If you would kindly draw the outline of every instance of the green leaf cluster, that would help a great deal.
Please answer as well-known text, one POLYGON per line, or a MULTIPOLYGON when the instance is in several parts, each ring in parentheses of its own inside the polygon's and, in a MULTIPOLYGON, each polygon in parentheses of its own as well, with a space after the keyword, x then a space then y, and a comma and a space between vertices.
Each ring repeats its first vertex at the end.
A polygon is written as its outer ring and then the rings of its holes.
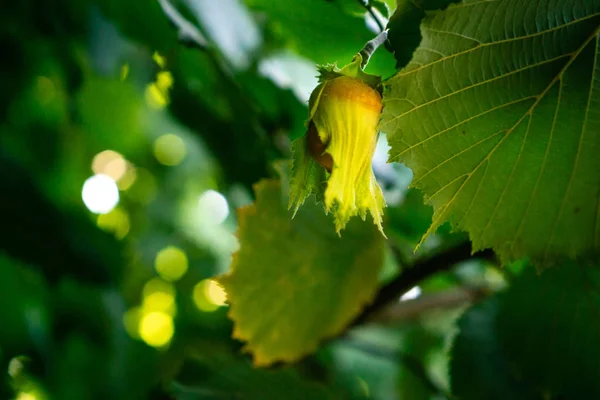
MULTIPOLYGON (((0 368, 0 398, 24 400, 117 399, 349 399, 499 399, 552 400, 600 398, 600 157, 600 3, 596 0, 280 0, 139 0, 70 0, 60 3, 26 0, 5 4, 0 15, 0 88, 0 368), (372 169, 387 203, 383 220, 385 239, 371 222, 352 218, 340 237, 319 200, 309 196, 294 218, 288 209, 290 144, 307 133, 308 97, 317 84, 318 65, 345 65, 380 31, 372 16, 388 29, 388 40, 374 55, 363 73, 376 75, 372 85, 383 94, 384 107, 372 169), (84 192, 84 186, 94 174, 115 185, 84 192), (89 200, 105 204, 117 190, 117 203, 111 211, 96 213, 89 200)), ((314 184, 326 188, 325 180, 315 177, 314 184)))

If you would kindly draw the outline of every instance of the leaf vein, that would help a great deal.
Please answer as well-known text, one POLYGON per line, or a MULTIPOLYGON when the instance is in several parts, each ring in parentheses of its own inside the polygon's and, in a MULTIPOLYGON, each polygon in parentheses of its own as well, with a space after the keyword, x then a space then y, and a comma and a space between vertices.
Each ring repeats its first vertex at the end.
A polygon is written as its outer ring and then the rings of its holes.
POLYGON ((506 130, 501 130, 484 138, 457 153, 451 157, 447 158, 442 162, 438 164, 433 168, 417 179, 413 181, 412 185, 414 186, 425 178, 430 174, 448 162, 457 157, 469 151, 483 143, 505 131, 506 130))
MULTIPOLYGON (((573 167, 570 174, 568 184, 562 199, 559 211, 553 223, 553 226, 550 237, 546 245, 543 259, 546 260, 550 246, 553 243, 556 230, 556 228, 564 210, 567 198, 572 186, 573 179, 579 160, 581 152, 581 148, 585 134, 585 129, 589 112, 594 83, 593 70, 594 72, 597 60, 597 53, 596 51, 592 69, 592 81, 589 92, 584 122, 579 136, 578 145, 573 167)), ((600 33, 600 27, 598 27, 592 35, 586 40, 577 53, 570 61, 569 66, 577 57, 600 33)), ((559 106, 557 103, 557 109, 559 106)))
POLYGON ((438 216, 420 241, 419 246, 423 241, 431 232, 432 228, 437 226, 441 217, 445 211, 451 206, 470 178, 481 166, 485 162, 489 160, 492 155, 504 141, 527 116, 532 114, 533 111, 555 83, 562 78, 564 73, 583 50, 598 33, 600 30, 599 26, 594 32, 574 53, 570 54, 570 58, 566 64, 562 68, 557 75, 547 86, 544 90, 536 99, 536 100, 523 116, 508 130, 506 134, 486 156, 482 160, 475 168, 472 173, 468 174, 468 178, 463 182, 449 201, 443 208, 443 212, 438 213, 438 216))
POLYGON ((566 57, 571 57, 571 54, 567 53, 544 61, 528 65, 525 67, 520 68, 504 74, 499 75, 493 78, 487 79, 465 87, 421 104, 403 113, 396 116, 385 123, 384 126, 417 110, 447 98, 485 84, 502 79, 508 76, 514 75, 527 70, 556 61, 566 57))
POLYGON ((498 200, 495 205, 494 209, 490 215, 482 232, 480 236, 482 240, 493 219, 494 218, 499 206, 502 202, 508 188, 514 176, 514 173, 521 158, 526 141, 528 135, 530 130, 531 124, 533 118, 531 115, 528 120, 527 127, 520 147, 519 152, 511 169, 511 172, 504 186, 501 194, 498 200))
POLYGON ((406 76, 433 65, 474 51, 483 47, 487 47, 505 43, 527 39, 553 32, 584 21, 590 19, 600 16, 600 11, 581 18, 570 21, 561 25, 531 34, 529 34, 517 37, 504 39, 492 42, 487 42, 469 49, 449 55, 427 64, 421 65, 420 67, 400 73, 393 77, 396 78, 406 76))
POLYGON ((416 105, 411 99, 404 97, 406 98, 394 98, 386 99, 386 102, 399 102, 403 101, 407 102, 413 106, 414 107, 416 107, 416 105))
POLYGON ((484 173, 478 185, 474 195, 469 203, 469 205, 466 210, 462 217, 456 222, 457 226, 462 222, 462 221, 468 214, 470 212, 475 200, 477 197, 482 186, 481 184, 485 179, 487 176, 488 168, 489 164, 486 164, 486 169, 485 167, 484 173))
MULTIPOLYGON (((479 40, 474 38, 460 33, 449 31, 444 30, 440 30, 428 27, 423 27, 422 29, 423 31, 427 31, 435 33, 443 34, 451 36, 454 36, 470 40, 475 42, 479 45, 483 44, 484 43, 479 40)), ((442 53, 438 53, 441 54, 444 56, 442 53)))
POLYGON ((466 174, 461 175, 449 182, 445 185, 432 194, 431 196, 427 197, 426 202, 428 202, 435 197, 445 189, 451 185, 458 180, 470 175, 470 173, 466 173, 466 174))
POLYGON ((469 3, 463 4, 459 4, 455 6, 454 5, 454 9, 463 8, 467 8, 473 6, 479 5, 485 3, 494 3, 499 1, 501 0, 479 0, 481 1, 476 1, 469 3))
POLYGON ((424 50, 440 56, 442 57, 446 57, 447 56, 438 51, 427 47, 422 46, 418 48, 421 50, 424 50))
POLYGON ((456 124, 436 133, 417 143, 412 145, 408 148, 404 150, 396 156, 393 160, 397 160, 408 151, 412 150, 417 147, 438 136, 466 123, 470 122, 476 119, 489 113, 527 100, 531 100, 537 97, 535 96, 530 96, 519 99, 493 107, 480 113, 463 120, 456 124))
POLYGON ((560 81, 558 97, 557 98, 557 107, 556 105, 548 141, 545 151, 544 156, 540 170, 537 177, 536 182, 532 191, 529 197, 527 205, 523 215, 522 216, 511 246, 511 253, 514 248, 514 244, 516 240, 519 236, 524 222, 527 218, 532 201, 536 193, 548 160, 549 151, 551 147, 553 137, 559 108, 558 105, 561 99, 560 94, 562 90, 562 81, 560 81))

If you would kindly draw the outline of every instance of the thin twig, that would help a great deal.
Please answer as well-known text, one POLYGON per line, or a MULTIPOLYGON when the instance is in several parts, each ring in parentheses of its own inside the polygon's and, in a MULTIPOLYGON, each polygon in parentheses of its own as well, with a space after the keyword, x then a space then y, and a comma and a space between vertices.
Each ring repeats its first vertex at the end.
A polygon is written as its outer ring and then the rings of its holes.
POLYGON ((363 312, 352 322, 350 326, 354 326, 362 324, 370 320, 372 316, 380 311, 388 305, 396 301, 403 294, 415 286, 420 282, 439 272, 449 270, 457 263, 473 258, 495 260, 495 254, 490 250, 485 250, 471 255, 472 249, 470 242, 466 242, 458 246, 454 247, 423 260, 418 260, 410 267, 406 269, 396 278, 382 288, 373 302, 363 310, 363 312))
MULTIPOLYGON (((456 246, 445 250, 435 255, 423 260, 417 260, 409 267, 405 268, 403 272, 396 278, 390 282, 381 289, 373 302, 368 306, 349 324, 347 328, 336 337, 332 337, 326 340, 322 344, 330 343, 335 340, 347 340, 351 334, 349 331, 355 327, 373 321, 374 316, 378 314, 385 308, 398 300, 400 296, 424 280, 438 273, 452 269, 457 263, 471 259, 483 259, 492 261, 496 261, 496 256, 492 250, 485 250, 472 255, 471 242, 466 242, 456 246)), ((399 250, 393 247, 395 255, 401 254, 399 250)))
POLYGON ((385 26, 383 24, 379 19, 379 18, 374 11, 372 5, 371 5, 369 0, 358 0, 359 3, 364 7, 374 20, 378 27, 380 31, 381 32, 385 30, 385 26))
POLYGON ((185 19, 171 3, 167 0, 158 0, 163 12, 178 33, 178 39, 184 44, 188 46, 192 45, 203 50, 207 49, 209 45, 208 41, 194 25, 185 19))
POLYGON ((388 30, 385 30, 380 33, 374 38, 368 41, 360 51, 359 53, 362 57, 362 61, 361 68, 365 68, 370 58, 377 49, 380 46, 387 40, 388 36, 388 30))
POLYGON ((425 312, 436 309, 450 309, 473 303, 484 298, 489 294, 490 290, 487 286, 474 286, 472 287, 462 287, 422 296, 418 298, 399 302, 386 308, 375 314, 370 318, 370 322, 381 323, 394 323, 410 321, 420 316, 425 312))

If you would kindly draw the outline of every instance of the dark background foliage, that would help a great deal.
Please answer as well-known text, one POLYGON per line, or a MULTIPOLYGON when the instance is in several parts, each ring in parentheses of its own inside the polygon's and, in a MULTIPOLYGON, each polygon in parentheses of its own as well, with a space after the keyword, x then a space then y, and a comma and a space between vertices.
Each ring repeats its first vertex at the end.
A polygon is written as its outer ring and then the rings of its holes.
MULTIPOLYGON (((579 286, 598 284, 597 276, 576 276, 565 290, 564 307, 558 314, 538 315, 536 309, 562 298, 552 279, 569 280, 558 273, 547 278, 550 294, 533 295, 526 317, 512 320, 511 312, 529 300, 532 276, 521 277, 522 263, 499 268, 492 253, 471 254, 466 237, 443 227, 414 254, 412 250, 431 222, 431 209, 423 204, 421 193, 407 188, 412 172, 400 164, 387 164, 383 138, 373 164, 388 201, 386 257, 380 280, 382 291, 344 334, 323 344, 317 352, 294 364, 255 369, 232 334, 222 290, 210 278, 226 271, 236 248, 237 217, 233 210, 253 202, 252 185, 261 179, 276 176, 273 162, 288 158, 290 141, 304 134, 308 95, 316 83, 316 63, 347 63, 366 41, 372 38, 386 22, 396 1, 372 2, 372 9, 354 0, 237 0, 125 1, 112 0, 20 1, 3 4, 0 15, 0 202, 0 370, 0 398, 26 400, 59 399, 433 399, 450 398, 452 389, 463 398, 546 398, 594 393, 597 388, 597 330, 582 336, 589 347, 576 343, 574 352, 557 352, 570 365, 580 363, 586 374, 561 376, 562 362, 553 359, 548 368, 536 370, 537 355, 571 347, 562 334, 579 335, 598 311, 598 299, 577 296, 579 286), (528 336, 527 315, 541 318, 538 328, 528 336), (472 301, 487 299, 457 320, 472 301), (460 327, 462 331, 451 356, 450 350, 460 327), (544 331, 558 331, 545 342, 544 331)), ((427 10, 448 5, 402 2, 391 22, 390 42, 371 59, 368 72, 388 77, 405 64, 419 42, 418 23, 427 10)))

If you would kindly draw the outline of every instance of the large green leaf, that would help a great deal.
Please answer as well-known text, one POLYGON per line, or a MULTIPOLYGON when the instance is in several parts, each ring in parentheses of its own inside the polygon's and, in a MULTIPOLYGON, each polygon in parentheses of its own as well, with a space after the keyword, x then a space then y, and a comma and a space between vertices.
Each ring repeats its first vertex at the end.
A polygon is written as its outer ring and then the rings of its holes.
POLYGON ((395 12, 390 19, 387 27, 389 30, 388 38, 397 61, 397 68, 405 67, 411 59, 422 38, 420 28, 421 21, 425 18, 427 12, 434 10, 443 9, 453 2, 457 2, 459 0, 398 0, 395 12))
POLYGON ((478 1, 470 0, 432 14, 425 19, 421 27, 423 39, 411 62, 385 84, 384 113, 380 127, 388 136, 391 147, 390 160, 403 162, 414 171, 413 185, 422 189, 427 202, 434 207, 433 223, 428 232, 433 232, 446 220, 450 220, 455 228, 468 231, 475 250, 492 246, 505 261, 526 256, 545 263, 559 255, 573 256, 600 250, 600 242, 600 64, 599 60, 600 2, 592 0, 478 1))
POLYGON ((231 307, 229 315, 235 323, 234 337, 247 342, 245 349, 253 353, 255 365, 268 365, 278 361, 291 362, 316 349, 320 340, 340 333, 351 320, 374 295, 383 261, 384 241, 371 221, 352 220, 341 238, 334 233, 332 216, 326 216, 320 207, 311 200, 301 208, 293 220, 287 209, 287 196, 282 196, 282 185, 276 181, 262 181, 256 185, 256 203, 241 210, 239 214, 239 232, 240 250, 234 257, 231 272, 220 279, 227 293, 231 307))
POLYGON ((463 400, 503 400, 507 399, 516 400, 538 400, 543 397, 525 382, 518 381, 512 374, 506 357, 503 353, 496 333, 497 329, 497 318, 500 299, 496 296, 469 309, 461 318, 458 323, 460 332, 455 340, 452 351, 451 368, 451 376, 452 394, 463 400))
POLYGON ((497 334, 515 375, 557 398, 573 399, 600 398, 600 271, 596 266, 571 264, 558 268, 547 270, 539 277, 531 267, 514 284, 502 299, 497 319, 497 334))
POLYGON ((598 398, 600 393, 600 271, 596 265, 570 263, 546 270, 540 275, 532 268, 528 268, 511 285, 508 290, 469 309, 459 322, 460 333, 457 337, 452 352, 451 374, 453 394, 464 400, 477 399, 575 399, 598 398))

